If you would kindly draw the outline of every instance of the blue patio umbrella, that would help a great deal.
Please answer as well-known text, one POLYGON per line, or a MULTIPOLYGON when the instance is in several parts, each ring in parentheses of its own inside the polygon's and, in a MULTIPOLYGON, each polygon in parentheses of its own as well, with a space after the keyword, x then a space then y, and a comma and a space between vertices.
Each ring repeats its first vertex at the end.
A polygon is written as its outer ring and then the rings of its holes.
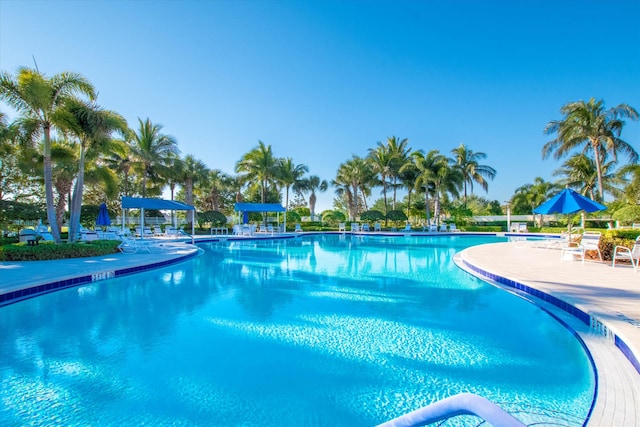
POLYGON ((554 213, 571 214, 583 210, 588 213, 607 209, 606 206, 592 200, 566 187, 563 191, 545 202, 533 210, 534 213, 541 214, 550 214, 554 213))
POLYGON ((99 226, 110 226, 111 224, 110 216, 109 215, 106 204, 102 203, 99 208, 98 217, 97 215, 96 225, 99 226))
MULTIPOLYGON (((607 209, 606 206, 592 200, 566 187, 564 190, 534 209, 533 212, 537 214, 550 214, 554 213, 569 214, 575 213, 579 211, 584 211, 588 213, 607 209)), ((571 224, 569 221, 568 226, 569 232, 571 229, 571 224)))

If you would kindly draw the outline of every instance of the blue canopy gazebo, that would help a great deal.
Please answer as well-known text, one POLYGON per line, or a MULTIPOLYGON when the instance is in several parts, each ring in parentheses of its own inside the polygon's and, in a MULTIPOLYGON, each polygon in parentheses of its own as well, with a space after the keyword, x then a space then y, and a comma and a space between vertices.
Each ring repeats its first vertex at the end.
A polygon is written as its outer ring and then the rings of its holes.
MULTIPOLYGON (((286 210, 281 204, 277 203, 234 203, 234 210, 243 216, 247 213, 252 212, 285 212, 286 210)), ((284 231, 286 231, 286 214, 284 217, 284 231)))
MULTIPOLYGON (((123 219, 124 217, 124 209, 141 209, 141 215, 140 226, 144 229, 144 209, 167 210, 179 210, 192 211, 195 213, 195 209, 193 206, 180 202, 171 200, 148 198, 140 198, 123 196, 122 199, 123 219)), ((195 229, 195 214, 192 222, 192 228, 191 232, 192 238, 192 244, 194 241, 195 229)), ((124 231, 124 221, 122 221, 122 227, 124 231)))

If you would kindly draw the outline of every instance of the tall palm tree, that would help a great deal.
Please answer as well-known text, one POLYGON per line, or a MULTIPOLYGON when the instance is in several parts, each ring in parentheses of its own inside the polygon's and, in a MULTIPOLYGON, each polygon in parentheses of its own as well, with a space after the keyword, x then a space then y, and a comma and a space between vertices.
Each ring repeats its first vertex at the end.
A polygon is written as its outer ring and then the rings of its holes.
POLYGON ((114 140, 112 144, 111 149, 107 154, 103 156, 102 161, 105 165, 117 174, 120 178, 119 182, 120 190, 120 194, 124 196, 130 196, 131 194, 130 182, 131 180, 130 176, 132 172, 131 148, 127 142, 123 140, 114 140))
POLYGON ((346 196, 349 207, 349 214, 351 219, 355 219, 359 213, 359 192, 361 193, 362 187, 368 185, 376 175, 369 162, 359 156, 353 155, 351 159, 339 165, 336 177, 331 183, 337 188, 337 194, 346 196))
POLYGON ((48 78, 37 70, 21 66, 17 71, 16 78, 5 72, 0 72, 0 98, 17 111, 20 116, 17 121, 26 130, 30 140, 34 142, 42 136, 43 170, 47 211, 47 217, 55 242, 60 242, 60 230, 54 203, 51 147, 52 149, 51 132, 60 122, 60 118, 64 113, 64 108, 67 101, 77 95, 85 95, 91 99, 96 97, 94 88, 86 78, 76 73, 64 72, 48 78))
POLYGON ((452 150, 454 164, 459 169, 463 176, 464 196, 464 205, 466 208, 467 200, 467 184, 473 193, 473 182, 479 184, 486 191, 488 191, 488 186, 487 179, 493 180, 496 174, 496 170, 487 165, 480 164, 479 162, 488 156, 482 152, 475 152, 461 143, 458 147, 452 150))
POLYGON ((146 197, 148 181, 158 180, 160 176, 165 176, 170 174, 170 169, 168 165, 171 158, 179 152, 175 138, 161 133, 162 125, 152 123, 148 117, 144 122, 138 117, 139 125, 137 132, 130 132, 131 142, 131 151, 134 157, 133 166, 141 173, 142 185, 141 192, 143 197, 146 197))
POLYGON ((209 171, 207 178, 201 184, 198 189, 200 204, 203 210, 208 210, 221 211, 233 203, 236 192, 234 188, 234 177, 228 175, 217 169, 209 171))
POLYGON ((289 204, 289 192, 292 186, 297 186, 301 181, 305 173, 308 173, 308 166, 301 164, 296 165, 291 158, 285 158, 283 159, 279 159, 276 166, 277 170, 276 175, 276 179, 285 189, 285 208, 287 211, 289 204))
POLYGON ((624 119, 638 120, 638 114, 635 109, 624 103, 605 111, 604 101, 591 98, 588 102, 582 101, 568 103, 561 108, 561 112, 565 115, 564 119, 549 122, 544 129, 544 134, 552 134, 557 133, 557 138, 545 144, 542 151, 542 158, 548 158, 552 153, 555 159, 563 158, 574 149, 581 146, 584 153, 591 150, 596 165, 598 188, 598 199, 602 200, 604 196, 604 188, 602 171, 603 153, 607 153, 612 156, 613 162, 617 161, 617 154, 622 153, 626 155, 631 163, 637 163, 639 155, 632 146, 620 138, 621 132, 625 124, 624 119))
POLYGON ((90 150, 101 151, 106 153, 112 141, 111 134, 116 131, 125 136, 128 130, 126 120, 117 113, 103 109, 94 103, 89 103, 78 100, 71 100, 67 106, 68 114, 65 119, 64 130, 77 138, 78 160, 78 169, 70 208, 69 241, 74 243, 79 231, 81 210, 85 180, 85 164, 87 155, 90 150))
POLYGON ((268 186, 275 182, 277 170, 277 160, 274 156, 270 145, 266 146, 262 141, 259 141, 258 146, 243 155, 241 159, 235 164, 235 170, 239 175, 241 182, 246 183, 257 180, 260 184, 261 196, 261 202, 266 203, 266 195, 268 186))
POLYGON ((431 223, 430 212, 429 194, 433 193, 435 197, 436 187, 435 189, 436 175, 439 169, 438 164, 446 161, 446 157, 437 150, 430 150, 426 155, 421 149, 412 153, 412 158, 417 170, 417 176, 415 182, 416 189, 424 188, 425 192, 425 197, 426 219, 427 224, 431 223))
POLYGON ((369 149, 369 153, 366 160, 370 161, 373 169, 378 175, 383 188, 383 198, 385 210, 385 216, 387 215, 388 211, 387 193, 388 179, 393 172, 393 156, 389 149, 389 145, 378 141, 376 148, 369 149))
MULTIPOLYGON (((193 194, 194 186, 207 178, 209 170, 203 161, 197 159, 192 155, 187 155, 183 161, 183 165, 182 174, 179 179, 185 191, 185 203, 193 206, 193 194)), ((190 211, 191 223, 195 220, 194 215, 194 210, 190 211)))
POLYGON ((408 138, 400 139, 394 136, 387 138, 387 142, 388 150, 392 158, 391 163, 390 177, 393 179, 393 200, 392 209, 396 210, 396 200, 397 190, 399 186, 398 182, 400 179, 400 171, 404 164, 408 163, 411 150, 408 146, 408 138))
POLYGON ((304 190, 310 192, 309 199, 309 206, 310 212, 312 219, 315 218, 315 208, 317 200, 316 192, 323 192, 327 191, 329 185, 327 181, 320 179, 320 177, 316 175, 310 175, 305 181, 304 190))
POLYGON ((405 163, 400 170, 400 178, 403 185, 408 191, 407 200, 406 212, 407 218, 410 218, 411 208, 412 207, 411 200, 411 196, 414 189, 418 176, 421 174, 411 156, 410 160, 405 163))
MULTIPOLYGON (((563 177, 558 184, 561 186, 567 186, 594 200, 596 195, 597 175, 597 170, 594 159, 582 153, 574 155, 565 161, 562 166, 554 171, 552 175, 563 177)), ((616 193, 618 190, 615 184, 622 184, 622 181, 612 172, 614 168, 614 162, 607 162, 605 157, 605 161, 602 165, 603 187, 608 193, 616 193)))

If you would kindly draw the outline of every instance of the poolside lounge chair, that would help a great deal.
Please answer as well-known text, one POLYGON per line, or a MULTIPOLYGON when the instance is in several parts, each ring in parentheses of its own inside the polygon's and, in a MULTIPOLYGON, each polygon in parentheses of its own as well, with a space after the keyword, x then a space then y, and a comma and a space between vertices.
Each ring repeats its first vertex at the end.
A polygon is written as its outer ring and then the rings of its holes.
POLYGON ((366 223, 362 225, 362 231, 370 232, 368 231, 370 231, 370 227, 368 223, 366 223))
POLYGON ((338 231, 341 232, 346 232, 346 227, 345 223, 339 223, 339 226, 338 231))
POLYGON ((636 272, 637 268, 640 261, 640 236, 638 236, 632 248, 631 249, 627 247, 623 246, 615 246, 612 258, 613 258, 612 266, 615 267, 617 260, 628 260, 636 272))
POLYGON ((145 239, 137 239, 126 237, 121 237, 122 241, 118 247, 119 250, 124 253, 135 253, 142 250, 147 251, 150 253, 158 253, 162 252, 165 248, 163 243, 157 241, 145 239))
POLYGON ((359 224, 357 223, 351 223, 351 231, 354 232, 358 232, 360 231, 359 224))
POLYGON ((404 231, 412 231, 412 228, 410 223, 407 223, 405 226, 404 231))
POLYGON ((374 225, 374 232, 380 232, 381 230, 381 224, 378 222, 377 221, 374 225))
POLYGON ((601 237, 601 233, 597 232, 585 231, 582 236, 582 238, 579 245, 584 249, 585 253, 588 251, 597 251, 600 261, 603 261, 602 255, 599 246, 599 242, 601 237))
POLYGON ((156 236, 163 236, 164 234, 161 228, 162 227, 155 225, 157 226, 153 226, 153 230, 152 231, 155 237, 156 236))
POLYGON ((451 223, 450 225, 449 223, 449 231, 452 232, 458 232, 461 230, 457 229, 457 228, 455 223, 451 223))
POLYGON ((303 232, 303 231, 300 224, 296 224, 295 227, 294 232, 298 233, 303 232))
POLYGON ((441 224, 439 228, 439 232, 445 232, 449 231, 447 229, 447 225, 448 224, 444 223, 442 224, 441 224))

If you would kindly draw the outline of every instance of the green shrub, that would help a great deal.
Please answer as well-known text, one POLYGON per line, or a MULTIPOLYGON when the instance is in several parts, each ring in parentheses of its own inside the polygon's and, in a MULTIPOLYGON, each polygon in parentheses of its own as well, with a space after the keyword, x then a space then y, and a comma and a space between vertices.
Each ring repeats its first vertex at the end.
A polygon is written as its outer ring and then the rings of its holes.
POLYGON ((500 226, 480 226, 468 225, 464 227, 464 231, 475 232, 502 232, 503 228, 500 226))
POLYGON ((380 221, 385 219, 385 217, 383 213, 377 210, 370 210, 364 212, 360 215, 360 219, 363 221, 380 221))
POLYGON ((25 243, 12 244, 0 246, 0 261, 24 261, 47 260, 75 258, 101 256, 117 252, 118 241, 102 240, 98 240, 84 243, 62 244, 55 244, 51 242, 42 242, 34 246, 29 246, 25 243))

